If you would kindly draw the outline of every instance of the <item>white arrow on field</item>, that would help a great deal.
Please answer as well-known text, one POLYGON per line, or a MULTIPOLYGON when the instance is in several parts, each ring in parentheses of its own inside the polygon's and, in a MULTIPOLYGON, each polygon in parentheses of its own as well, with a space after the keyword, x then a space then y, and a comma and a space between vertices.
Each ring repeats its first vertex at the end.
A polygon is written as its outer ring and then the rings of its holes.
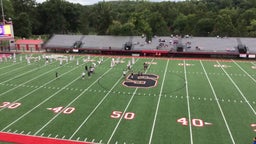
POLYGON ((206 122, 205 121, 205 125, 212 125, 212 123, 206 122))

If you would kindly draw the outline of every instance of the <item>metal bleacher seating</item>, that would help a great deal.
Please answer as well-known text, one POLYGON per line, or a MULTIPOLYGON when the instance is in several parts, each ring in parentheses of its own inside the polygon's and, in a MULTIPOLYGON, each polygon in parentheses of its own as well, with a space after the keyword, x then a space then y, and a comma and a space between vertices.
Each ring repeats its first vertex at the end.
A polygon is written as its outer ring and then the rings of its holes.
MULTIPOLYGON (((56 35, 58 34, 52 36, 50 40, 45 43, 44 47, 49 49, 52 48, 72 48, 75 42, 80 41, 82 42, 81 49, 96 49, 98 50, 103 49, 120 50, 124 50, 124 47, 127 42, 132 42, 132 50, 163 50, 170 51, 175 50, 175 46, 174 41, 180 41, 184 46, 184 52, 198 52, 196 53, 205 52, 238 52, 237 48, 237 38, 231 37, 226 37, 222 38, 216 37, 187 37, 181 38, 164 36, 166 37, 157 36, 152 38, 151 42, 145 42, 146 37, 136 36, 114 36, 92 35, 56 35)), ((250 53, 256 54, 256 47, 255 38, 240 38, 243 44, 245 44, 248 48, 250 53)))

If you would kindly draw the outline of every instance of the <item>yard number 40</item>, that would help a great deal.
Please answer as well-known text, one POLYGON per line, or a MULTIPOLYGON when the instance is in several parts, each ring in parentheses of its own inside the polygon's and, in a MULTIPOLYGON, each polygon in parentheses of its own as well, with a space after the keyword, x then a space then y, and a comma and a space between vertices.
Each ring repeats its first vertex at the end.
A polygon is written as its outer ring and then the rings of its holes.
MULTIPOLYGON (((203 127, 205 123, 204 122, 203 120, 199 119, 192 119, 191 121, 193 126, 198 127, 203 127)), ((181 123, 182 125, 187 126, 189 122, 187 119, 188 118, 179 118, 181 119, 177 119, 177 122, 181 123)))

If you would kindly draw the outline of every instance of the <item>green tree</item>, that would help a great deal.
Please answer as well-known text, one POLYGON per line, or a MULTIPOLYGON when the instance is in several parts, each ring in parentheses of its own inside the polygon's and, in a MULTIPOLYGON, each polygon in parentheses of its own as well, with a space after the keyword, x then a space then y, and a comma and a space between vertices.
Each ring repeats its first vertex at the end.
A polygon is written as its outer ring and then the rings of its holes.
POLYGON ((117 21, 114 20, 110 26, 109 27, 107 31, 107 34, 112 35, 123 35, 121 30, 123 26, 122 26, 121 22, 117 21))
POLYGON ((185 28, 187 24, 187 20, 188 20, 187 16, 183 15, 185 14, 180 14, 175 20, 173 25, 174 27, 174 33, 176 34, 180 34, 184 33, 185 28))
POLYGON ((223 14, 225 15, 220 15, 216 18, 215 22, 216 21, 215 25, 214 26, 213 35, 227 36, 231 36, 235 34, 235 28, 230 17, 230 16, 223 14))
POLYGON ((249 36, 255 37, 256 35, 256 19, 253 19, 252 21, 251 19, 250 26, 247 27, 249 28, 247 28, 249 32, 249 36))
POLYGON ((152 33, 155 35, 168 35, 170 33, 166 22, 162 16, 159 12, 154 12, 150 14, 148 18, 149 24, 152 30, 152 33))
POLYGON ((91 17, 92 21, 92 25, 94 26, 98 33, 98 34, 102 35, 106 34, 108 28, 111 24, 112 22, 111 9, 111 5, 109 3, 101 2, 97 4, 93 7, 92 12, 93 10, 93 12, 90 17, 91 17))
POLYGON ((200 36, 209 36, 213 30, 214 23, 215 23, 214 19, 210 18, 203 18, 199 20, 198 21, 195 26, 195 34, 193 35, 200 36))
POLYGON ((20 13, 14 20, 14 23, 15 35, 20 37, 29 38, 32 34, 32 28, 31 23, 29 17, 29 15, 25 12, 20 13))
MULTIPOLYGON (((40 24, 40 23, 37 18, 38 16, 37 8, 37 4, 35 0, 10 0, 10 1, 12 4, 14 10, 15 16, 13 18, 17 17, 21 14, 19 13, 27 13, 29 20, 31 24, 32 29, 32 33, 37 34, 39 34, 40 24)), ((19 27, 15 27, 14 31, 18 31, 19 27)))

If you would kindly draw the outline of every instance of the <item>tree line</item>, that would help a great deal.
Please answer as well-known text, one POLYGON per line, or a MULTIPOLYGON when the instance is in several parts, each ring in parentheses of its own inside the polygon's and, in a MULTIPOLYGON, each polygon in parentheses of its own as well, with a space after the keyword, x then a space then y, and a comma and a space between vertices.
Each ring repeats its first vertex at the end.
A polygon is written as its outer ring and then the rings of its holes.
POLYGON ((143 0, 129 1, 130 0, 106 2, 103 1, 93 5, 83 5, 71 3, 64 0, 48 0, 42 3, 38 3, 34 0, 3 0, 5 16, 6 19, 11 17, 14 27, 15 36, 28 38, 34 35, 70 34, 87 34, 110 35, 120 35, 124 36, 137 35, 146 35, 148 39, 155 35, 161 36, 178 35, 209 36, 223 36, 256 37, 256 0, 189 0, 178 2, 151 2, 143 0))

